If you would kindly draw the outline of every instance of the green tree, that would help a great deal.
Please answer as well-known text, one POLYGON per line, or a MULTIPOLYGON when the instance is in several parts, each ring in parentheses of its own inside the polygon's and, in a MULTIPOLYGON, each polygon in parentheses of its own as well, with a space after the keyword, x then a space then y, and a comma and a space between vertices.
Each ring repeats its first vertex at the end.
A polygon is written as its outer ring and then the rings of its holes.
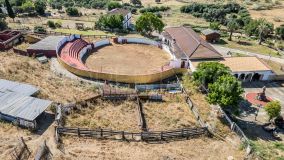
POLYGON ((267 103, 264 108, 267 113, 269 117, 269 121, 274 118, 278 117, 280 115, 281 109, 281 105, 279 101, 272 101, 268 103, 267 103))
POLYGON ((220 26, 221 27, 219 22, 211 22, 209 26, 210 29, 216 30, 220 30, 220 26))
POLYGON ((5 4, 7 9, 8 15, 8 16, 14 20, 15 16, 15 14, 9 2, 9 0, 5 0, 5 4))
POLYGON ((212 84, 209 84, 209 92, 206 98, 209 103, 212 104, 218 104, 223 107, 226 106, 237 106, 238 102, 242 99, 241 95, 244 91, 242 87, 241 88, 241 84, 234 76, 230 75, 223 75, 217 79, 217 81, 212 84))
POLYGON ((31 1, 26 1, 26 2, 22 4, 21 8, 22 8, 24 12, 26 12, 30 13, 34 11, 35 10, 34 3, 31 1))
POLYGON ((276 28, 276 35, 280 37, 282 39, 284 39, 284 24, 280 25, 280 26, 276 28))
POLYGON ((130 0, 130 1, 133 5, 140 6, 142 5, 141 0, 130 0))
POLYGON ((54 28, 52 29, 56 28, 55 23, 53 21, 49 20, 48 22, 47 20, 47 24, 50 28, 54 28))
POLYGON ((79 12, 77 8, 73 7, 68 7, 66 10, 67 15, 72 16, 79 16, 79 12))
POLYGON ((165 25, 160 18, 159 18, 154 14, 149 12, 145 12, 147 13, 144 13, 137 19, 136 24, 136 30, 141 33, 143 34, 147 34, 149 37, 153 31, 158 31, 159 33, 162 32, 163 29, 165 25))
POLYGON ((40 0, 36 0, 34 4, 36 12, 40 15, 44 15, 45 13, 46 7, 46 3, 44 1, 40 0))
POLYGON ((230 33, 229 38, 228 40, 231 41, 232 39, 233 32, 234 32, 239 29, 239 25, 237 21, 235 20, 237 19, 230 19, 227 24, 227 28, 230 33))
POLYGON ((258 31, 258 27, 259 23, 257 20, 250 20, 249 23, 247 23, 244 27, 245 32, 248 36, 257 35, 258 31))
POLYGON ((221 76, 226 75, 230 75, 231 71, 228 67, 223 64, 216 62, 200 62, 197 67, 195 72, 193 72, 193 80, 200 84, 202 84, 206 87, 209 85, 207 84, 213 83, 221 76))
POLYGON ((257 44, 261 45, 261 44, 269 34, 273 32, 273 28, 274 28, 273 24, 269 22, 262 18, 260 19, 259 20, 258 31, 259 43, 257 44))
POLYGON ((99 19, 95 24, 96 28, 101 29, 111 29, 113 32, 113 29, 123 29, 123 21, 124 19, 122 15, 104 15, 99 18, 99 19))
POLYGON ((116 8, 120 8, 123 6, 118 2, 114 1, 110 1, 112 2, 107 3, 107 8, 109 11, 116 8))

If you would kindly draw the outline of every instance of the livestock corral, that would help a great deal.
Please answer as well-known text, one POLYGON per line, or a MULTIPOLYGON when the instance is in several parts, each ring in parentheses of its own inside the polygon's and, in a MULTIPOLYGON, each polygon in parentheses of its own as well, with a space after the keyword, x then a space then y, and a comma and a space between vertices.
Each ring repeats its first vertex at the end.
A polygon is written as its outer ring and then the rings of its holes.
MULTIPOLYGON (((83 46, 88 47, 82 39, 77 38, 60 47, 54 49, 59 63, 67 69, 73 68, 90 71, 98 70, 90 66, 93 61, 95 65, 106 64, 119 68, 116 78, 127 73, 136 76, 142 74, 151 75, 158 73, 158 83, 144 85, 134 84, 119 84, 108 81, 96 81, 92 79, 85 79, 79 76, 75 79, 66 76, 51 69, 52 65, 50 61, 42 65, 36 58, 17 54, 11 49, 0 53, 0 78, 21 84, 35 85, 38 91, 32 98, 45 99, 53 103, 37 119, 37 129, 29 130, 14 123, 10 123, 4 120, 0 122, 0 159, 38 159, 42 158, 51 159, 226 159, 230 157, 242 160, 245 156, 245 151, 240 149, 241 142, 237 136, 230 131, 228 126, 221 123, 215 130, 223 130, 223 137, 215 136, 208 128, 207 124, 210 119, 210 107, 202 96, 193 87, 190 95, 186 93, 177 78, 177 72, 172 68, 163 67, 170 61, 169 55, 159 48, 160 46, 152 41, 148 41, 152 45, 140 44, 119 44, 124 39, 104 40, 98 40, 94 46, 108 42, 106 46, 95 49, 91 47, 85 50, 83 46), (128 57, 132 60, 121 62, 115 59, 122 56, 128 57), (71 50, 73 42, 78 44, 81 48, 75 47, 71 50), (173 77, 165 81, 161 81, 171 75, 173 77), (129 67, 124 67, 127 63, 134 65, 129 67), (135 71, 137 65, 143 67, 135 71), (112 56, 113 51, 119 55, 112 56), (71 47, 66 50, 65 45, 71 47), (162 77, 165 71, 167 76, 162 77), (91 55, 79 55, 84 53, 91 55), (147 63, 147 59, 152 61, 147 63)), ((146 78, 146 82, 157 79, 146 78)), ((9 100, 12 107, 14 102, 9 100)), ((114 71, 110 69, 106 72, 114 71)))

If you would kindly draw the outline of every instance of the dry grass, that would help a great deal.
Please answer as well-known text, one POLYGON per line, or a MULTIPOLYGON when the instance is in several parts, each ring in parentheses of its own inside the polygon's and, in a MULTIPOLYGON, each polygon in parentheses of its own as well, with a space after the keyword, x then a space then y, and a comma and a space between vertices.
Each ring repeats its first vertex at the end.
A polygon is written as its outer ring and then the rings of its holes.
POLYGON ((94 94, 94 89, 93 85, 77 81, 62 77, 59 77, 50 71, 50 67, 49 64, 43 64, 45 65, 40 64, 37 60, 29 57, 21 56, 15 54, 10 52, 0 52, 0 78, 5 79, 17 81, 31 84, 36 86, 40 88, 40 93, 39 97, 41 98, 48 99, 53 101, 65 103, 66 102, 72 102, 82 100, 85 96, 89 97, 94 94))
POLYGON ((116 102, 108 102, 100 100, 98 100, 97 103, 93 104, 87 108, 83 108, 80 110, 78 110, 73 113, 66 118, 66 126, 78 127, 85 128, 104 128, 116 130, 133 131, 140 131, 140 128, 138 127, 137 106, 134 102, 130 101, 116 102))
POLYGON ((267 63, 274 72, 279 75, 283 75, 284 73, 284 65, 273 61, 262 59, 263 61, 267 63), (282 71, 281 69, 282 66, 282 71))
POLYGON ((185 102, 183 97, 180 95, 172 95, 170 98, 173 100, 166 100, 165 98, 165 102, 149 102, 143 103, 143 105, 146 121, 149 131, 153 131, 172 130, 182 128, 198 126, 191 111, 185 102))
POLYGON ((130 75, 154 73, 161 70, 162 66, 169 62, 170 58, 169 54, 159 48, 155 46, 148 45, 134 44, 114 44, 112 45, 101 48, 92 54, 87 58, 86 63, 87 67, 91 69, 96 71, 117 74, 123 74, 130 75))
MULTIPOLYGON (((142 142, 130 142, 104 141, 106 140, 99 141, 90 139, 86 140, 66 137, 63 139, 64 143, 65 154, 58 154, 54 155, 54 159, 57 160, 83 159, 85 160, 98 159, 102 159, 109 160, 107 159, 128 160, 138 159, 141 160, 155 160, 168 159, 184 160, 189 159, 200 160, 209 159, 211 160, 220 159, 224 160, 231 156, 235 159, 244 159, 244 151, 241 151, 238 146, 232 144, 228 142, 221 141, 213 139, 204 138, 192 139, 184 141, 171 142, 167 143, 159 144, 150 144, 142 142)), ((232 140, 238 141, 234 136, 232 140)))

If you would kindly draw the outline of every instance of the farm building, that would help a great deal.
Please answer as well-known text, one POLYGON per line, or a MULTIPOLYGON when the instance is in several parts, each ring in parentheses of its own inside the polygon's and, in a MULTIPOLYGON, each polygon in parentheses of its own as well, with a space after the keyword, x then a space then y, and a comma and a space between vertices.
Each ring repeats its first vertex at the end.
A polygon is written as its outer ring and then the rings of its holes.
POLYGON ((121 8, 118 8, 114 9, 108 12, 108 15, 122 15, 124 18, 123 22, 123 26, 125 29, 130 28, 132 15, 130 11, 126 9, 121 8))
POLYGON ((209 42, 215 42, 219 41, 221 35, 220 34, 218 31, 210 29, 204 29, 206 30, 202 30, 201 33, 202 33, 201 36, 202 38, 209 42))
POLYGON ((27 52, 31 55, 43 54, 47 57, 56 57, 56 48, 58 44, 65 36, 48 36, 40 41, 28 47, 27 52))
POLYGON ((14 31, 6 30, 2 32, 0 32, 0 49, 3 50, 9 49, 13 47, 13 45, 14 45, 20 42, 23 38, 21 32, 17 31, 14 31))
POLYGON ((24 127, 36 129, 37 127, 37 119, 52 103, 51 101, 39 99, 31 96, 36 94, 39 90, 35 87, 31 85, 0 79, 0 119, 12 122, 24 127))
POLYGON ((162 33, 162 37, 163 47, 166 51, 172 55, 173 61, 171 61, 171 66, 176 67, 184 68, 188 68, 195 72, 197 65, 201 62, 212 61, 216 61, 224 64, 232 70, 232 74, 236 76, 239 80, 244 81, 270 80, 274 73, 266 64, 256 57, 233 57, 225 58, 208 43, 195 32, 191 28, 181 27, 169 27, 162 33))

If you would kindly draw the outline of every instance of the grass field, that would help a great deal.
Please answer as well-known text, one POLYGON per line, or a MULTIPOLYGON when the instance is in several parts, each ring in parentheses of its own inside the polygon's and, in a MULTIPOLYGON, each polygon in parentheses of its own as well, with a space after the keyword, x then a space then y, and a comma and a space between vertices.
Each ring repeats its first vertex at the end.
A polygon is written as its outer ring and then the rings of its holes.
POLYGON ((50 69, 50 64, 40 64, 36 59, 29 57, 17 55, 11 52, 1 52, 0 57, 0 78, 22 82, 28 83, 39 87, 40 91, 39 97, 42 98, 51 100, 57 102, 71 102, 78 101, 85 98, 95 94, 93 85, 87 83, 83 83, 63 77, 59 77, 53 73, 50 69))

